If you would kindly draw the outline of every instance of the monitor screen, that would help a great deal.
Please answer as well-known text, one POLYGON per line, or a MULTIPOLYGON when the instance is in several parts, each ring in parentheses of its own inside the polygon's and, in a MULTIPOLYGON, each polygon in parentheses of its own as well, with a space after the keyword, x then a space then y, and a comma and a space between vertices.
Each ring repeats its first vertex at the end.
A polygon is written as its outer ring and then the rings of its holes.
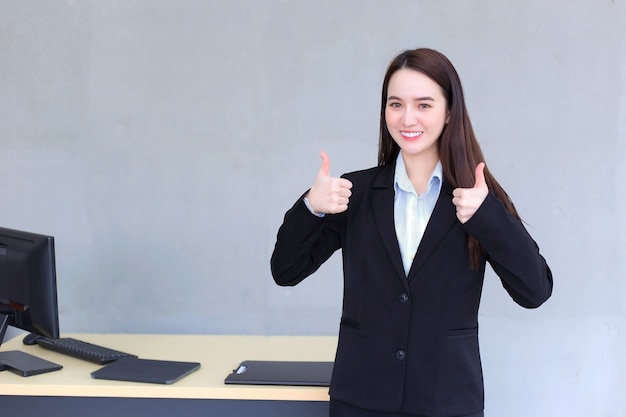
POLYGON ((8 325, 16 327, 45 337, 59 338, 58 306, 57 301, 54 238, 50 236, 3 228, 0 227, 0 344, 8 325))

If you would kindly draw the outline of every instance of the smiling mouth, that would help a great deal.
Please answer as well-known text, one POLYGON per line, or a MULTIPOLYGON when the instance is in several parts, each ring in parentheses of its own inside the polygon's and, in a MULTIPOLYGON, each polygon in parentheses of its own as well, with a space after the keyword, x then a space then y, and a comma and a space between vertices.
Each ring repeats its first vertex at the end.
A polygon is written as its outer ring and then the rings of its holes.
POLYGON ((422 135, 424 133, 421 131, 410 131, 412 132, 404 131, 400 131, 401 135, 406 138, 413 139, 411 138, 416 138, 422 135))

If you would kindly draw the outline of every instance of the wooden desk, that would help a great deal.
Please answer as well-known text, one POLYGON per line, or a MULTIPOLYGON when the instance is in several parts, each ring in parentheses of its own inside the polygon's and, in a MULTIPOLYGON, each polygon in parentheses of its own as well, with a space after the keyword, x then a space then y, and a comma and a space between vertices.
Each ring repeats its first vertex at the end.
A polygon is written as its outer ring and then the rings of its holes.
POLYGON ((200 369, 171 385, 150 384, 92 379, 89 374, 102 366, 34 346, 24 346, 20 336, 0 346, 0 351, 20 350, 62 365, 62 370, 25 378, 8 371, 0 372, 0 412, 4 415, 34 415, 47 410, 55 415, 72 416, 139 416, 143 415, 158 416, 172 415, 269 416, 285 415, 306 416, 326 416, 328 412, 328 388, 321 387, 254 386, 224 385, 224 379, 242 360, 292 360, 333 361, 338 338, 322 336, 223 336, 189 335, 65 334, 63 335, 138 355, 140 358, 200 362, 200 369))

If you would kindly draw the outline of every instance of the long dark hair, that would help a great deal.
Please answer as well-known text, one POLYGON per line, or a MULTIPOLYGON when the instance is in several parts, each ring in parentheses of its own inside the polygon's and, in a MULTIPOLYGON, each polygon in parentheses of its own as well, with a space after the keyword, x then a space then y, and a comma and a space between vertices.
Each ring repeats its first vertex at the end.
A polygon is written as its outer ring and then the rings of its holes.
MULTIPOLYGON (((389 133, 385 117, 385 111, 387 104, 388 87, 391 76, 397 71, 404 68, 417 71, 429 77, 441 87, 448 106, 449 119, 438 141, 438 149, 445 180, 455 188, 469 188, 475 185, 475 168, 481 162, 486 162, 473 130, 465 104, 463 91, 460 79, 454 67, 447 57, 435 50, 426 48, 405 51, 393 59, 388 68, 383 81, 380 122, 378 165, 383 166, 394 163, 400 149, 389 133)), ((489 189, 518 220, 520 217, 509 197, 485 166, 484 175, 489 189)), ((476 239, 469 235, 468 240, 468 248, 472 269, 478 269, 482 256, 482 249, 476 239)))

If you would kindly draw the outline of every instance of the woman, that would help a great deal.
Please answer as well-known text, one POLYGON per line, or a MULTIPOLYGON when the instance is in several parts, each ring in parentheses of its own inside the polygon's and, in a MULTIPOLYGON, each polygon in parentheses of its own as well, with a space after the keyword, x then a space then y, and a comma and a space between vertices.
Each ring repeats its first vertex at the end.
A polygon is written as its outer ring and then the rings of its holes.
POLYGON ((383 80, 378 166, 339 177, 331 177, 328 157, 322 152, 322 166, 314 184, 286 214, 278 235, 271 261, 272 274, 278 285, 295 285, 318 269, 336 250, 343 249, 344 294, 338 346, 330 389, 330 416, 483 416, 484 392, 478 342, 478 311, 486 264, 490 264, 515 302, 526 308, 539 307, 552 293, 552 274, 504 190, 487 169, 467 113, 459 77, 450 61, 438 51, 424 48, 402 52, 391 63, 383 80))

